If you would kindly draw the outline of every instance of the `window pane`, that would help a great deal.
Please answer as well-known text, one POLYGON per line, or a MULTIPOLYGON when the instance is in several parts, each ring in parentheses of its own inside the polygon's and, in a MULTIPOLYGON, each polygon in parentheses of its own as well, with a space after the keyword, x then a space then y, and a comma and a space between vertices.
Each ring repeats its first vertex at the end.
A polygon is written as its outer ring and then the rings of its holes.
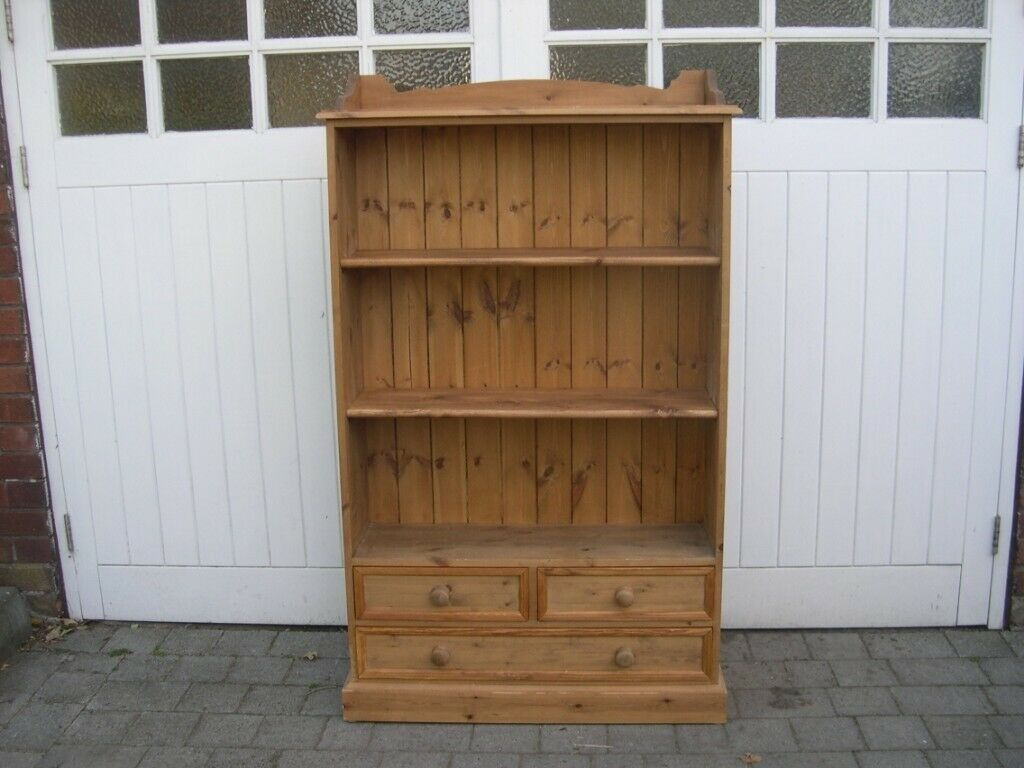
POLYGON ((158 39, 162 43, 229 40, 244 40, 248 38, 246 8, 246 0, 157 0, 158 39))
POLYGON ((759 117, 760 47, 759 43, 697 44, 664 45, 664 86, 668 85, 683 69, 711 69, 715 71, 718 84, 728 102, 740 106, 743 110, 743 117, 759 117))
POLYGON ((889 46, 888 94, 888 115, 892 117, 951 117, 976 118, 980 116, 984 45, 979 43, 894 43, 889 46))
POLYGON ((795 27, 865 27, 872 26, 872 0, 777 0, 776 26, 795 27))
POLYGON ((99 134, 144 133, 147 128, 142 62, 126 62, 91 64, 61 65, 56 67, 58 97, 62 135, 66 136, 99 134))
POLYGON ((979 28, 985 25, 985 0, 890 0, 890 25, 896 27, 957 28, 979 28))
POLYGON ((379 50, 374 52, 375 72, 383 75, 399 90, 407 90, 424 87, 433 88, 470 82, 471 76, 470 51, 466 48, 379 50))
POLYGON ((265 37, 272 38, 351 36, 357 34, 357 17, 355 0, 264 0, 265 16, 265 37))
POLYGON ((869 117, 871 113, 872 43, 788 43, 777 45, 777 72, 776 115, 780 117, 869 117))
POLYGON ((646 44, 617 45, 562 45, 549 47, 551 79, 595 81, 627 85, 645 84, 647 80, 647 67, 646 44))
POLYGON ((54 44, 59 49, 136 45, 140 43, 140 26, 137 0, 51 0, 51 10, 54 44))
POLYGON ((664 27, 755 27, 760 25, 759 0, 665 0, 663 13, 664 27))
POLYGON ((374 0, 374 27, 377 33, 389 34, 455 32, 469 30, 469 15, 468 0, 417 0, 413 3, 407 0, 374 0))
POLYGON ((271 127, 317 125, 316 112, 336 104, 350 75, 358 74, 359 68, 358 53, 354 51, 284 55, 271 55, 266 58, 268 101, 271 127))
POLYGON ((646 27, 646 12, 644 0, 620 0, 610 3, 587 0, 550 0, 550 29, 556 30, 615 29, 641 29, 646 27))
POLYGON ((250 94, 249 63, 247 57, 225 57, 220 58, 165 60, 160 62, 165 128, 170 131, 187 131, 252 128, 252 112, 250 94))

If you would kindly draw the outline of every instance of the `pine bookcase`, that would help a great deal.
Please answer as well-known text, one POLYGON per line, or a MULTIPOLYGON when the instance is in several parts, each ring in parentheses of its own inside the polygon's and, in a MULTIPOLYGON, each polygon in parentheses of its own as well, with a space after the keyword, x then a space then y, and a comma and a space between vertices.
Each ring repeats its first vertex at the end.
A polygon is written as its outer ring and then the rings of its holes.
POLYGON ((737 108, 725 104, 710 73, 691 70, 663 89, 576 82, 532 81, 486 83, 399 93, 378 75, 355 78, 337 110, 320 114, 327 128, 333 312, 351 673, 342 691, 348 720, 511 722, 722 722, 727 698, 719 667, 728 325, 730 129, 737 108))

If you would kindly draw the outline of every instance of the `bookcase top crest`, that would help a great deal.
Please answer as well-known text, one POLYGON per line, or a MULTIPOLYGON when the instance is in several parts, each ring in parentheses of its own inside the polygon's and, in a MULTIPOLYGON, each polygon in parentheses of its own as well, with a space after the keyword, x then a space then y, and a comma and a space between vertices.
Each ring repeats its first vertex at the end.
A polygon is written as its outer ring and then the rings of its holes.
POLYGON ((593 82, 549 80, 517 80, 475 83, 440 88, 399 91, 382 75, 352 76, 337 108, 319 113, 318 119, 342 125, 479 123, 556 122, 649 121, 670 121, 683 117, 719 120, 740 114, 740 108, 726 103, 711 70, 682 71, 665 89, 642 86, 626 86, 593 82))

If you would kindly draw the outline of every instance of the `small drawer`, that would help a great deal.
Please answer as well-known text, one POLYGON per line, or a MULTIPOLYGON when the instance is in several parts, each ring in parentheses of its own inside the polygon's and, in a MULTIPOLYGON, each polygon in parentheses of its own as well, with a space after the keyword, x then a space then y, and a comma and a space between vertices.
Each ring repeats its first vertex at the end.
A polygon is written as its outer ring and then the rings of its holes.
POLYGON ((710 567, 581 568, 538 568, 538 619, 565 621, 677 621, 710 622, 714 601, 714 569, 710 567))
POLYGON ((634 629, 622 628, 506 629, 357 627, 356 632, 357 675, 363 679, 446 679, 450 680, 559 681, 613 680, 629 681, 666 680, 705 682, 709 680, 712 628, 634 629))
POLYGON ((525 621, 529 614, 527 568, 470 568, 354 567, 354 594, 357 619, 389 621, 414 620, 503 621, 525 621))

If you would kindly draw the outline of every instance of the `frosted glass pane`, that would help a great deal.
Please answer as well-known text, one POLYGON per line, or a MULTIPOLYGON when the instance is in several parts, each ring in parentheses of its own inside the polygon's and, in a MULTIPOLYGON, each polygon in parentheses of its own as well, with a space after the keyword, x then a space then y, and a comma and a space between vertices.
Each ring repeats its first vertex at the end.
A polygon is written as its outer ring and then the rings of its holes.
POLYGON ((391 34, 469 31, 469 15, 468 0, 374 0, 374 27, 377 33, 391 34))
POLYGON ((358 53, 353 51, 266 56, 268 102, 271 127, 318 125, 315 115, 318 111, 336 105, 350 75, 358 74, 359 68, 358 53))
POLYGON ((246 7, 246 0, 157 0, 158 39, 162 43, 231 40, 244 40, 248 38, 246 7))
POLYGON ((51 15, 55 48, 60 49, 138 45, 140 41, 140 30, 138 0, 51 0, 51 15))
POLYGON ((320 37, 335 36, 352 36, 357 34, 356 0, 264 0, 265 24, 265 37, 272 38, 320 37))
POLYGON ((984 45, 979 43, 894 43, 889 46, 888 96, 888 114, 892 117, 951 117, 978 118, 980 114, 984 45))
POLYGON ((647 66, 646 44, 630 44, 628 45, 562 45, 550 47, 550 66, 552 79, 596 81, 627 85, 645 84, 647 80, 647 66))
POLYGON ((777 46, 777 76, 776 115, 780 117, 869 117, 871 112, 871 91, 872 43, 786 43, 777 46))
POLYGON ((614 2, 593 2, 593 0, 549 0, 550 26, 551 30, 622 29, 642 29, 646 27, 646 12, 644 0, 618 0, 614 2))
POLYGON ((693 27, 755 27, 760 25, 759 0, 665 0, 663 11, 664 26, 672 28, 693 27))
POLYGON ((141 61, 111 63, 62 65, 56 67, 59 108, 62 134, 66 136, 100 134, 141 133, 147 130, 143 73, 141 61))
POLYGON ((760 113, 759 89, 760 85, 760 45, 756 43, 710 43, 704 44, 688 44, 665 45, 663 49, 664 67, 664 85, 668 85, 683 69, 710 69, 715 71, 718 84, 728 102, 740 106, 743 110, 743 117, 758 117, 760 113))
POLYGON ((471 76, 470 54, 467 48, 379 50, 374 52, 375 72, 383 75, 399 90, 406 90, 424 87, 433 88, 470 82, 471 76))
POLYGON ((872 0, 777 0, 776 21, 777 26, 794 27, 872 27, 872 0))
POLYGON ((985 8, 986 0, 890 0, 890 25, 896 27, 957 28, 979 28, 985 25, 985 8))
POLYGON ((250 94, 249 63, 247 57, 224 57, 219 58, 165 60, 160 62, 163 91, 164 121, 168 131, 190 131, 252 128, 252 112, 250 94))

